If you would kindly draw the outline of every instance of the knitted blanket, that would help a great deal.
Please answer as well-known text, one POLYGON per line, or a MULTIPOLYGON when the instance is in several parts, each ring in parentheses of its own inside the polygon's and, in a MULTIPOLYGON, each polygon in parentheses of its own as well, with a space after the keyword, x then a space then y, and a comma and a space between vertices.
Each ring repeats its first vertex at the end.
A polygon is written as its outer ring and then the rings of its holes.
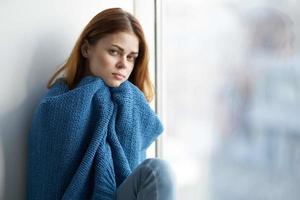
POLYGON ((27 193, 27 200, 52 200, 56 199, 71 200, 84 200, 88 199, 103 200, 114 200, 116 189, 124 180, 146 157, 146 150, 155 139, 160 135, 164 128, 155 112, 151 109, 142 92, 133 84, 127 80, 118 87, 109 87, 101 78, 94 76, 85 76, 74 90, 70 90, 61 77, 42 98, 35 110, 28 138, 27 193))

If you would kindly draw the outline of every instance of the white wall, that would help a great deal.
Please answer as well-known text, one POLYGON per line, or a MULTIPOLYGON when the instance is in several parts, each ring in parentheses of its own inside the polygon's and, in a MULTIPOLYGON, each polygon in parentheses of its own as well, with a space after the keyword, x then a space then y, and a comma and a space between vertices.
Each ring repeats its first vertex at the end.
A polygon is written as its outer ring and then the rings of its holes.
POLYGON ((67 58, 77 38, 84 27, 93 16, 102 10, 109 7, 121 7, 131 12, 133 11, 133 0, 124 1, 120 0, 109 1, 99 0, 51 0, 46 1, 32 0, 23 1, 7 0, 2 0, 0 3, 0 26, 1 33, 0 42, 1 46, 0 51, 1 58, 0 77, 0 152, 0 199, 10 200, 21 199, 25 199, 26 192, 25 188, 26 178, 26 171, 27 137, 34 109, 40 97, 46 90, 46 83, 60 64, 67 58))

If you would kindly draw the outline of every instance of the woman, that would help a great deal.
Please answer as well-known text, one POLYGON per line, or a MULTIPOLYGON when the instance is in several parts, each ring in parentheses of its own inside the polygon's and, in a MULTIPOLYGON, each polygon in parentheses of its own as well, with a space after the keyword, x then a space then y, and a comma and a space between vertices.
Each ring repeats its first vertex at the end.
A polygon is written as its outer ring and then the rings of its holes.
POLYGON ((173 173, 168 163, 162 159, 154 158, 145 159, 145 151, 163 130, 162 124, 148 104, 153 98, 154 93, 148 70, 148 50, 143 31, 140 24, 134 16, 120 8, 111 8, 98 13, 87 25, 81 34, 66 63, 53 75, 48 84, 49 91, 43 97, 35 112, 29 137, 29 145, 27 199, 121 199, 166 200, 175 198, 173 173), (58 78, 60 72, 64 72, 64 78, 58 78))

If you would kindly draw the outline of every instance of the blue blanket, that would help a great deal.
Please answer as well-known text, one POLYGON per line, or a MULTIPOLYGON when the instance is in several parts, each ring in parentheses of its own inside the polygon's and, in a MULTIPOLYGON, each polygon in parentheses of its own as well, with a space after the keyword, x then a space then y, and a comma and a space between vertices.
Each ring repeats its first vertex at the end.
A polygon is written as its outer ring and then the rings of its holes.
POLYGON ((46 200, 50 199, 77 200, 95 199, 100 200, 114 200, 116 189, 124 180, 146 157, 146 150, 150 145, 163 131, 163 126, 156 113, 152 110, 141 91, 133 84, 127 80, 118 87, 109 87, 101 78, 94 76, 85 76, 74 90, 70 90, 61 77, 52 88, 44 95, 36 108, 29 133, 28 142, 27 185, 27 200, 46 200))

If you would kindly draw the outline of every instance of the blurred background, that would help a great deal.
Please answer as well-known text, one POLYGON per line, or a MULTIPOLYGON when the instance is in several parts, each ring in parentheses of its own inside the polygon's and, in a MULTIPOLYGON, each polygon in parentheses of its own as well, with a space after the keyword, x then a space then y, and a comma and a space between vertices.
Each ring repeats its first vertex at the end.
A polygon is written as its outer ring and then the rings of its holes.
POLYGON ((163 148, 165 157, 172 163, 175 169, 178 181, 178 199, 235 200, 281 200, 286 199, 293 200, 300 199, 300 192, 298 188, 300 181, 300 87, 299 51, 300 47, 300 28, 299 1, 291 0, 278 0, 274 1, 262 0, 246 0, 242 1, 232 0, 187 0, 183 2, 175 0, 165 0, 163 4, 162 48, 164 92, 163 113, 167 128, 163 148))
POLYGON ((150 70, 158 90, 156 100, 152 105, 166 126, 163 136, 149 148, 148 157, 152 157, 156 154, 170 162, 176 176, 177 200, 300 200, 300 120, 300 73, 299 69, 300 31, 300 2, 295 0, 187 0, 183 1, 175 0, 114 0, 110 1, 100 0, 56 0, 48 1, 28 0, 23 2, 2 0, 0 4, 1 41, 0 97, 0 199, 10 200, 25 199, 25 172, 27 148, 27 135, 34 109, 40 96, 46 91, 46 83, 52 75, 68 56, 83 28, 93 16, 102 10, 111 7, 120 7, 134 14, 140 21, 144 29, 151 53, 150 70))

